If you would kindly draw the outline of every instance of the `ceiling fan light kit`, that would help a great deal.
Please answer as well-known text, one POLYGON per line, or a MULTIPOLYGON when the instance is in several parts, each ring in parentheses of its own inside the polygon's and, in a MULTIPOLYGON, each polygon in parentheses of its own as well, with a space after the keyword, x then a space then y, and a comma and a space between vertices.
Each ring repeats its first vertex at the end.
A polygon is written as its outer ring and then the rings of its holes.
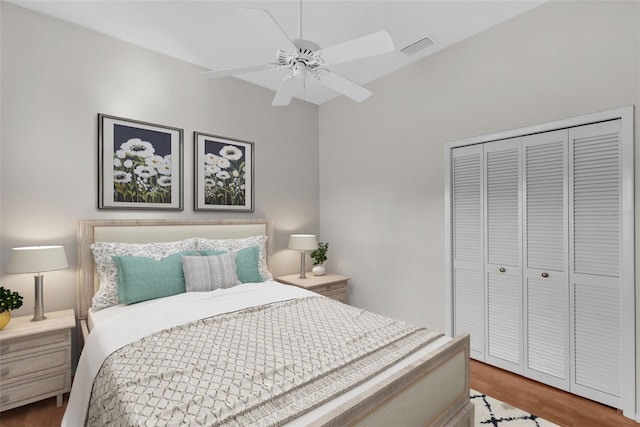
POLYGON ((395 46, 388 32, 381 31, 358 38, 323 49, 317 43, 302 38, 301 21, 300 17, 299 32, 299 39, 290 39, 284 31, 267 11, 262 9, 240 9, 241 15, 278 49, 276 60, 271 63, 208 71, 201 73, 204 77, 215 78, 236 75, 259 71, 270 71, 287 67, 292 72, 283 77, 272 103, 273 106, 285 106, 289 104, 299 84, 307 75, 311 75, 322 84, 358 102, 362 102, 372 94, 369 90, 346 78, 332 71, 327 67, 336 64, 395 51, 395 46))

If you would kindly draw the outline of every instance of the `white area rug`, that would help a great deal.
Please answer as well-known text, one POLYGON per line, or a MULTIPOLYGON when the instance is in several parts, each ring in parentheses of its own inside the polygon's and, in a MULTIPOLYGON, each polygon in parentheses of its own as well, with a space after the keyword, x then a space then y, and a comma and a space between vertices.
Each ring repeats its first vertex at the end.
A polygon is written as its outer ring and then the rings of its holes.
POLYGON ((496 399, 471 389, 470 392, 471 401, 475 406, 475 427, 482 427, 491 426, 496 427, 552 427, 557 425, 534 415, 514 407, 496 399))

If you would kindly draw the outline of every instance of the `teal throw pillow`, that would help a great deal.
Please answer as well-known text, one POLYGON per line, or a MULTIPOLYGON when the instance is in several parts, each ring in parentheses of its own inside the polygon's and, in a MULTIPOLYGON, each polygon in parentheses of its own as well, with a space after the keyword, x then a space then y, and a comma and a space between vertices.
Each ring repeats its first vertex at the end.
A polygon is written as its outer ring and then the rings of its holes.
POLYGON ((120 304, 129 304, 174 295, 185 292, 185 281, 182 262, 182 256, 199 255, 198 251, 187 251, 174 254, 159 260, 137 256, 112 256, 117 268, 118 296, 120 304))

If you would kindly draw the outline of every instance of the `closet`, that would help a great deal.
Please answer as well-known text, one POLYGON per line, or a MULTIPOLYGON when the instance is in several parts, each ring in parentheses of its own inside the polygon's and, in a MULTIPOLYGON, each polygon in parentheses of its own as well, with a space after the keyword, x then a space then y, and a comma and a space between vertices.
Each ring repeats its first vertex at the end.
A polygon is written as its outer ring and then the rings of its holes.
POLYGON ((446 148, 446 189, 448 312, 448 330, 453 336, 467 331, 471 337, 471 357, 570 392, 622 409, 627 417, 635 417, 635 330, 633 172, 633 106, 620 109, 449 143, 446 148))

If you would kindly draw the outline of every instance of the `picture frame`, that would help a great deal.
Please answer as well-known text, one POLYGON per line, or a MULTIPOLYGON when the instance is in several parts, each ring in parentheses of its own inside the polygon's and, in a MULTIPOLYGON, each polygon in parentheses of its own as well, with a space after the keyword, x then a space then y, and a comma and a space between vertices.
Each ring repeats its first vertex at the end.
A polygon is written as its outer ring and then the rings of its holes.
POLYGON ((98 114, 98 143, 99 147, 98 172, 98 209, 183 210, 183 129, 103 114, 98 114))
POLYGON ((254 212, 254 143, 246 141, 213 135, 195 131, 194 136, 194 208, 197 212, 201 210, 214 211, 233 211, 254 212))

